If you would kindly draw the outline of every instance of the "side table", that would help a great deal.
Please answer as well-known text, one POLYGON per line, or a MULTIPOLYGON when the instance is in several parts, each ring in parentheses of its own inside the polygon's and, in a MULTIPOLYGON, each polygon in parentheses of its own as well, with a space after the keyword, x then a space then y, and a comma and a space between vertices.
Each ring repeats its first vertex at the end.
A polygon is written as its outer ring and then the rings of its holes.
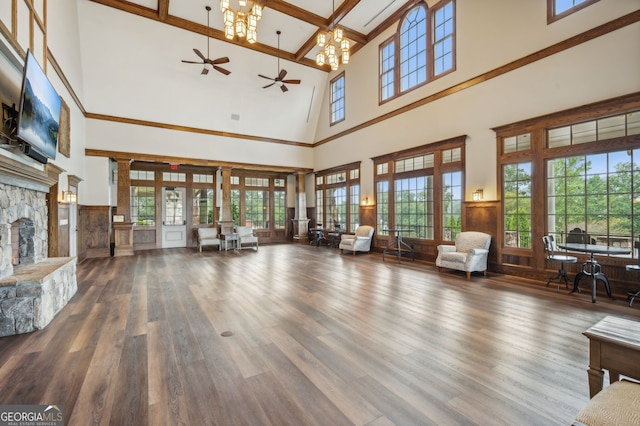
POLYGON ((238 242, 238 234, 234 233, 232 234, 222 234, 221 237, 221 249, 224 245, 224 250, 227 251, 230 247, 234 250, 238 249, 237 248, 238 242))

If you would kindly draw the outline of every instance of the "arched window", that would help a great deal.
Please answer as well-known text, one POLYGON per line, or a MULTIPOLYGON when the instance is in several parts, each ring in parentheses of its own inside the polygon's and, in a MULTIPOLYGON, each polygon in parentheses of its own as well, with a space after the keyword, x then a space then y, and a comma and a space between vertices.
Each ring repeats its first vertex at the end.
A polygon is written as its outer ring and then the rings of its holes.
POLYGON ((397 33, 382 43, 379 48, 380 103, 385 102, 432 80, 455 69, 455 0, 449 0, 431 8, 423 1, 408 11, 400 21, 397 33))
POLYGON ((420 5, 410 11, 402 22, 400 28, 399 42, 400 58, 400 91, 403 92, 426 81, 427 75, 427 51, 426 47, 427 41, 426 6, 420 5))

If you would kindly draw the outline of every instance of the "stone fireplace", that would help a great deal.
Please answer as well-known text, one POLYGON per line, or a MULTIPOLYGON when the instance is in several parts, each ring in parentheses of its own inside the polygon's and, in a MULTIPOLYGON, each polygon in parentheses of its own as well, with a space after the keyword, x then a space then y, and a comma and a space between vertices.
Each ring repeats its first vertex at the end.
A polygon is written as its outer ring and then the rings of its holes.
POLYGON ((30 332, 44 328, 68 302, 77 290, 76 258, 48 258, 48 218, 47 195, 51 186, 57 184, 57 174, 50 176, 47 169, 54 166, 48 165, 41 170, 24 165, 0 154, 0 337, 10 335, 30 332))

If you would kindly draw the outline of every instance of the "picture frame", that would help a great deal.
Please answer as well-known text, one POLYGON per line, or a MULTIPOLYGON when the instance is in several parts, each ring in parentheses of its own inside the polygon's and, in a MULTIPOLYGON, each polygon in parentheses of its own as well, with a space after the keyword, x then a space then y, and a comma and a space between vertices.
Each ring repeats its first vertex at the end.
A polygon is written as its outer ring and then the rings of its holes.
POLYGON ((70 145, 70 111, 69 107, 61 96, 60 122, 59 131, 58 152, 70 159, 71 152, 70 145))

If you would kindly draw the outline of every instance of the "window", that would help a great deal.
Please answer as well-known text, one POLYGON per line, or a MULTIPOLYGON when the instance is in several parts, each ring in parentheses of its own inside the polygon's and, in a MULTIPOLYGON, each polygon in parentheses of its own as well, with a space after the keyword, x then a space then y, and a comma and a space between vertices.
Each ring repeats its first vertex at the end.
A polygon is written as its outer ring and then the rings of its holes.
POLYGON ((426 51, 426 7, 419 6, 414 8, 407 14, 400 27, 400 91, 403 92, 424 82, 427 78, 426 61, 427 54, 426 51))
POLYGON ((212 188, 194 188, 193 191, 192 212, 194 225, 213 224, 214 191, 212 188))
POLYGON ((155 189, 153 186, 149 187, 145 186, 130 186, 131 202, 131 219, 134 224, 141 226, 155 226, 155 189))
POLYGON ((598 1, 599 0, 547 0, 547 21, 550 23, 569 15, 573 13, 598 1))
POLYGON ((426 3, 421 3, 409 10, 399 24, 397 34, 381 44, 379 50, 380 103, 384 102, 422 85, 431 80, 455 69, 455 0, 451 0, 432 8, 428 8, 426 3))
POLYGON ((139 180, 154 181, 155 179, 155 173, 152 171, 146 171, 130 170, 130 179, 133 180, 139 180))
POLYGON ((462 172, 443 173, 443 198, 442 202, 443 208, 443 232, 442 239, 445 241, 455 241, 455 238, 461 230, 462 222, 462 203, 463 199, 462 184, 462 172))
POLYGON ((577 227, 589 236, 589 241, 597 244, 618 246, 633 249, 633 241, 640 233, 640 207, 636 204, 640 196, 640 149, 634 149, 551 159, 547 163, 547 216, 549 233, 556 235, 557 241, 566 241, 566 235, 577 227))
POLYGON ((640 130, 640 96, 633 95, 595 103, 504 126, 496 130, 502 149, 499 157, 503 210, 501 239, 501 263, 531 268, 536 263, 531 259, 542 255, 536 248, 542 243, 537 240, 530 241, 532 235, 553 235, 558 243, 566 242, 568 234, 577 228, 586 235, 589 243, 629 248, 631 253, 621 257, 636 257, 632 244, 640 235, 640 151, 637 140, 640 130))
POLYGON ((239 226, 249 226, 255 229, 285 229, 286 219, 286 180, 282 175, 262 176, 251 175, 240 172, 231 176, 231 212, 234 223, 239 226))
POLYGON ((257 190, 245 190, 245 226, 250 226, 255 229, 268 228, 269 226, 269 191, 257 190))
POLYGON ((283 190, 275 190, 274 193, 274 227, 277 229, 285 228, 286 210, 285 199, 286 192, 283 190))
POLYGON ((508 247, 531 248, 531 201, 532 197, 531 184, 531 162, 526 163, 508 164, 503 167, 503 211, 504 233, 504 245, 508 247))
POLYGON ((380 82, 381 90, 380 99, 383 101, 391 98, 395 96, 395 55, 396 43, 392 38, 380 47, 380 82))
POLYGON ((439 75, 453 68, 454 23, 453 14, 453 3, 449 2, 442 7, 436 10, 434 20, 433 52, 434 60, 434 75, 439 75))
POLYGON ((354 232, 360 222, 359 217, 360 177, 359 163, 341 166, 338 170, 333 169, 318 173, 316 177, 316 224, 323 224, 324 228, 337 229, 343 231, 354 232))
POLYGON ((163 172, 163 181, 168 182, 186 182, 186 174, 184 173, 168 172, 163 172))
POLYGON ((394 183, 395 207, 395 226, 399 228, 406 228, 413 230, 403 235, 410 238, 430 239, 434 239, 433 224, 433 174, 424 176, 396 179, 394 183))
POLYGON ((405 237, 428 240, 452 241, 460 231, 462 222, 464 136, 449 140, 411 149, 400 153, 393 153, 374 158, 376 198, 376 233, 381 236, 388 235, 388 228, 408 228, 414 231, 403 233, 405 237))
POLYGON ((330 85, 331 91, 331 103, 330 107, 331 111, 331 117, 330 122, 332 125, 344 120, 345 118, 345 74, 343 72, 332 80, 330 85))

